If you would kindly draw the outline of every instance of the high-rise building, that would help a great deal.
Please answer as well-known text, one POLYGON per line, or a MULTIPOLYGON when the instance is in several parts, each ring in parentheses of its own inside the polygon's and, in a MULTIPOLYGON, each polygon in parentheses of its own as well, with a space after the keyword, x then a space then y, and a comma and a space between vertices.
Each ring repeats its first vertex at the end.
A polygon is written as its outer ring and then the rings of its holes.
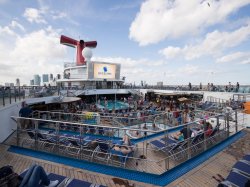
POLYGON ((50 74, 50 81, 53 81, 53 74, 50 74))
POLYGON ((34 80, 32 80, 34 79, 30 80, 30 86, 33 86, 34 84, 34 80))
POLYGON ((41 85, 41 77, 40 76, 36 74, 35 76, 34 74, 34 85, 39 86, 41 85))
POLYGON ((48 74, 44 74, 42 75, 43 83, 44 83, 47 82, 45 83, 49 82, 49 75, 48 74))
POLYGON ((61 79, 61 75, 59 74, 57 74, 57 79, 61 79))
POLYGON ((18 77, 16 80, 16 86, 20 86, 20 79, 18 77))

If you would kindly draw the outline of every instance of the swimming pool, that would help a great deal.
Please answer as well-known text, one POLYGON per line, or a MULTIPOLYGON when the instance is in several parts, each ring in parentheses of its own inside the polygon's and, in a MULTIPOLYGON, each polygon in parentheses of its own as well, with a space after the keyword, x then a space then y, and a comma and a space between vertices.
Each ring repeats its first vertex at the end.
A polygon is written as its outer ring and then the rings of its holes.
POLYGON ((119 137, 123 137, 125 134, 129 136, 129 137, 133 139, 137 139, 145 136, 146 135, 150 135, 154 134, 156 133, 150 132, 146 132, 147 133, 143 132, 140 132, 140 129, 145 130, 151 130, 158 131, 170 128, 170 126, 162 124, 156 124, 156 127, 154 128, 152 127, 152 123, 146 123, 143 123, 135 125, 128 127, 132 130, 126 130, 120 131, 115 133, 115 136, 119 137), (142 127, 146 124, 146 129, 142 127))
POLYGON ((126 103, 119 101, 107 101, 107 105, 105 107, 105 102, 103 101, 101 101, 100 104, 97 104, 97 108, 102 109, 107 108, 109 110, 115 109, 116 110, 120 110, 127 109, 129 108, 129 104, 127 103, 126 103))

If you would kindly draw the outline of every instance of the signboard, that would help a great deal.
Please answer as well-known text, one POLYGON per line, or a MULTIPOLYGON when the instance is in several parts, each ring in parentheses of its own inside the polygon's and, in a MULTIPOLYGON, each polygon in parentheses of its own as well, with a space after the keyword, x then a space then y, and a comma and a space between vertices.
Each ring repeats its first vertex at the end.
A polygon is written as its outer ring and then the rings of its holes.
POLYGON ((95 63, 94 66, 94 78, 97 79, 115 79, 116 67, 116 65, 114 64, 103 64, 95 63))

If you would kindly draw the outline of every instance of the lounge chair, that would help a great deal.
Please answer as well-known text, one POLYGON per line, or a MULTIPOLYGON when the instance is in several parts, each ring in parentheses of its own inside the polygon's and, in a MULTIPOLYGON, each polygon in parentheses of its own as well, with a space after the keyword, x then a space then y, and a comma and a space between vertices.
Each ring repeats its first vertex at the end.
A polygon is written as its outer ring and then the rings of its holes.
POLYGON ((248 182, 249 182, 249 178, 236 171, 232 170, 226 179, 217 186, 220 187, 234 187, 236 186, 241 187, 245 187, 248 182))
POLYGON ((92 160, 95 159, 107 162, 107 164, 110 158, 110 152, 111 148, 110 146, 110 142, 101 140, 102 141, 98 140, 100 141, 97 141, 98 146, 95 149, 92 154, 91 160, 92 158, 92 160))
POLYGON ((191 140, 191 147, 192 151, 196 152, 197 151, 199 150, 200 146, 199 147, 200 141, 202 141, 204 138, 204 133, 202 132, 198 134, 191 140))
POLYGON ((219 130, 218 127, 215 127, 212 131, 212 133, 208 136, 207 141, 212 144, 215 144, 216 142, 216 134, 218 131, 219 130))
POLYGON ((157 151, 162 150, 166 147, 166 144, 161 142, 162 141, 156 140, 154 140, 150 142, 151 146, 157 149, 157 151))
POLYGON ((47 138, 43 133, 42 135, 39 131, 37 134, 38 141, 39 140, 45 149, 46 148, 47 148, 51 146, 51 150, 53 150, 55 145, 57 141, 56 139, 52 138, 53 137, 47 138))
MULTIPOLYGON (((65 184, 67 181, 67 177, 60 175, 52 173, 47 173, 49 180, 54 181, 54 180, 58 180, 59 182, 57 186, 57 187, 61 186, 65 186, 65 184)), ((23 178, 27 172, 29 170, 27 169, 21 173, 20 176, 23 178)), ((37 187, 44 187, 44 185, 40 185, 37 187)))
POLYGON ((245 155, 242 159, 247 161, 250 162, 250 153, 249 155, 245 155))
POLYGON ((233 170, 235 170, 244 175, 248 177, 250 177, 250 165, 248 163, 244 163, 246 162, 239 160, 241 161, 239 161, 233 166, 233 170))
POLYGON ((116 165, 114 164, 125 167, 126 165, 127 160, 129 156, 132 156, 132 152, 128 154, 124 155, 121 151, 117 151, 112 149, 110 151, 110 157, 109 162, 110 160, 111 165, 116 165), (117 157, 118 159, 118 160, 116 159, 117 157))
POLYGON ((66 187, 104 187, 103 185, 95 184, 80 180, 76 179, 72 179, 74 180, 70 180, 65 186, 66 187))
POLYGON ((167 137, 163 137, 165 138, 161 138, 162 141, 167 143, 168 144, 177 143, 178 141, 174 139, 167 137))
POLYGON ((23 146, 26 144, 28 144, 30 146, 34 144, 35 140, 35 133, 32 131, 27 131, 27 133, 29 136, 29 138, 24 139, 22 143, 22 147, 23 146))

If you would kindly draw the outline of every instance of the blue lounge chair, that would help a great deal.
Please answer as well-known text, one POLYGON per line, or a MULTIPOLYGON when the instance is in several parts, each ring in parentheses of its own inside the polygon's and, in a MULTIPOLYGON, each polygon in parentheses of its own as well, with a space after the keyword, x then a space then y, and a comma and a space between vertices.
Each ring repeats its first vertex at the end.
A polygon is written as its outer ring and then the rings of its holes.
POLYGON ((239 161, 233 166, 233 170, 235 170, 244 175, 248 177, 250 177, 250 165, 244 162, 240 161, 239 161))
POLYGON ((248 182, 249 182, 249 178, 243 175, 238 172, 233 170, 234 171, 231 171, 227 178, 217 186, 220 187, 230 187, 232 186, 245 187, 248 182))
MULTIPOLYGON (((67 180, 68 179, 64 176, 52 173, 47 173, 49 180, 54 181, 54 180, 58 180, 59 181, 57 186, 61 186, 63 183, 64 185, 67 180)), ((28 170, 28 169, 26 170, 19 175, 23 178, 27 172, 28 170)), ((43 187, 45 186, 40 184, 38 187, 43 187)))
POLYGON ((105 186, 97 184, 95 184, 84 181, 76 179, 72 179, 74 180, 70 180, 66 186, 67 187, 105 187, 105 186))
POLYGON ((165 138, 161 138, 162 141, 167 143, 168 144, 177 143, 178 141, 174 139, 167 137, 163 137, 165 138))
POLYGON ((126 165, 127 160, 129 156, 132 156, 132 152, 128 154, 124 155, 122 152, 111 149, 110 152, 110 161, 111 165, 117 164, 118 165, 125 167, 126 165), (118 161, 114 158, 117 157, 118 159, 118 161))
POLYGON ((27 131, 27 133, 29 136, 29 138, 23 140, 22 145, 23 147, 26 143, 27 144, 30 146, 34 144, 35 140, 35 133, 32 131, 27 131))
POLYGON ((243 158, 243 160, 245 160, 249 162, 250 162, 250 155, 245 155, 243 158))
POLYGON ((150 143, 153 147, 157 149, 157 151, 164 149, 166 146, 166 144, 161 142, 162 141, 156 140, 151 141, 150 143))
POLYGON ((108 163, 108 162, 110 158, 110 149, 111 151, 110 143, 107 141, 100 140, 102 141, 97 141, 98 146, 95 149, 92 154, 91 160, 96 159, 104 161, 108 163))

